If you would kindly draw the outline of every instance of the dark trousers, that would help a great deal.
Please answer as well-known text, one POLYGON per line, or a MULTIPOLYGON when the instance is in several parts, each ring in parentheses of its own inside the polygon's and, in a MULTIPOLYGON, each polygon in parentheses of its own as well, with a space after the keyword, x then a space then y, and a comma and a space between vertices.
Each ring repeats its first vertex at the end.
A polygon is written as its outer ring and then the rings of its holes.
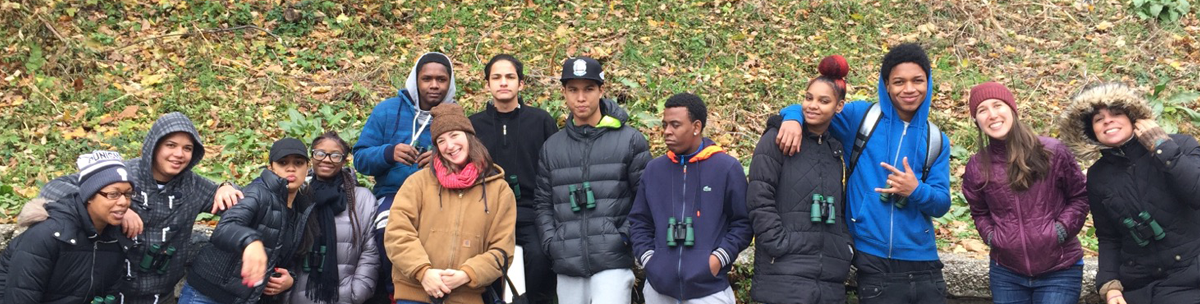
MULTIPOLYGON (((392 264, 386 253, 386 248, 383 240, 385 227, 373 227, 375 230, 374 240, 379 254, 380 263, 376 285, 373 296, 366 301, 366 304, 392 304, 392 294, 394 287, 394 283, 392 280, 392 264)), ((387 195, 380 199, 377 206, 376 215, 381 213, 385 214, 389 213, 394 199, 394 195, 387 195)), ((377 216, 370 219, 374 220, 377 216)))
POLYGON ((853 259, 853 264, 857 269, 857 287, 859 303, 865 304, 886 303, 897 303, 930 304, 946 303, 946 286, 942 273, 943 264, 939 261, 904 261, 873 256, 859 252, 853 259))
POLYGON ((518 224, 515 232, 517 245, 523 246, 526 287, 526 297, 531 304, 548 304, 553 303, 556 293, 556 275, 552 270, 550 257, 542 250, 541 240, 535 224, 518 224))

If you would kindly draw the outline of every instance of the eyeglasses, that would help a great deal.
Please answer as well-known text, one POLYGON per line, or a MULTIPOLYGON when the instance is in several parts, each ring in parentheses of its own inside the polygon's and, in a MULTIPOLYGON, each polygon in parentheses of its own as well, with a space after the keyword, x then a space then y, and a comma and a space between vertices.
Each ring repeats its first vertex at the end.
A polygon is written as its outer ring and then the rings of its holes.
POLYGON ((345 154, 341 153, 328 153, 324 151, 320 150, 312 150, 312 160, 317 161, 324 159, 328 157, 330 161, 335 162, 340 162, 344 160, 345 154))
POLYGON ((123 196, 127 199, 131 199, 134 194, 132 191, 128 192, 123 192, 113 191, 109 192, 105 191, 99 191, 96 193, 110 200, 116 200, 123 196))

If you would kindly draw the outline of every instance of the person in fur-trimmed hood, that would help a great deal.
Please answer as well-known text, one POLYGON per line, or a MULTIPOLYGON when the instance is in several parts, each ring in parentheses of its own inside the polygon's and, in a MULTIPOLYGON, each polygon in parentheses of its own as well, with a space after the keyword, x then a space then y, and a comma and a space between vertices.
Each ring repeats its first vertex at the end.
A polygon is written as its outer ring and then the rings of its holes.
POLYGON ((1087 190, 1099 244, 1099 268, 1096 279, 1100 293, 1106 303, 1200 303, 1200 243, 1200 200, 1194 199, 1200 196, 1200 146, 1192 136, 1180 134, 1167 134, 1155 123, 1151 109, 1142 95, 1126 85, 1115 83, 1104 83, 1087 87, 1072 98, 1072 103, 1059 120, 1061 139, 1072 147, 1081 158, 1099 153, 1101 157, 1087 171, 1087 190))

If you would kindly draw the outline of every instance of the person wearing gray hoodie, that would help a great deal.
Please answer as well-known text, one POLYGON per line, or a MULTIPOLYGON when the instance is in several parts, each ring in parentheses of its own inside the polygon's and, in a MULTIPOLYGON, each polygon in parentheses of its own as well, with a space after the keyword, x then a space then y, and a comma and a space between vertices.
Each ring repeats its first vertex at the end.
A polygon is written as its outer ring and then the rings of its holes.
POLYGON ((432 121, 430 110, 441 103, 455 103, 454 97, 456 90, 452 60, 444 54, 430 51, 422 55, 411 70, 403 88, 399 90, 397 96, 386 99, 375 107, 368 118, 352 151, 354 168, 360 173, 374 177, 376 183, 372 192, 377 200, 373 223, 374 237, 381 259, 375 296, 367 303, 390 303, 392 290, 391 265, 383 246, 383 229, 387 226, 389 213, 396 192, 408 177, 430 161, 432 141, 429 128, 432 121))
MULTIPOLYGON (((243 195, 239 189, 228 183, 218 184, 191 171, 203 158, 205 153, 200 136, 191 120, 182 113, 172 112, 163 115, 153 124, 142 145, 142 157, 124 160, 135 189, 129 210, 123 220, 123 233, 135 241, 135 245, 125 250, 125 259, 121 265, 122 279, 119 296, 124 303, 175 303, 174 288, 184 275, 185 259, 191 255, 190 242, 196 217, 203 211, 216 212, 229 208, 243 195)), ((18 224, 25 226, 44 220, 47 213, 45 204, 53 204, 80 192, 78 173, 53 179, 44 186, 38 196, 24 207, 18 218, 18 224)))

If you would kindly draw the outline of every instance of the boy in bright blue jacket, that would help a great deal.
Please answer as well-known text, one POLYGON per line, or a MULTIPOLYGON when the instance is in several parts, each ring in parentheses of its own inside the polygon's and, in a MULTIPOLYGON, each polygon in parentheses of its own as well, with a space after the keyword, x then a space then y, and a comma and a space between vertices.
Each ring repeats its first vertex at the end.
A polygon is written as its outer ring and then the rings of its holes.
MULTIPOLYGON (((891 49, 883 59, 878 88, 880 116, 855 163, 852 153, 847 157, 848 173, 846 197, 849 228, 859 254, 854 257, 853 265, 858 269, 858 293, 861 303, 944 303, 946 289, 935 242, 935 235, 931 219, 946 214, 950 205, 949 182, 949 148, 947 144, 934 151, 930 151, 929 110, 933 85, 929 58, 918 44, 903 44, 891 49), (936 158, 926 171, 926 153, 936 153, 936 158)), ((860 101, 846 104, 842 112, 834 116, 829 132, 844 144, 845 151, 853 151, 855 141, 864 139, 858 134, 872 103, 860 101)), ((777 139, 784 153, 791 154, 800 149, 801 123, 804 115, 802 106, 792 105, 780 111, 785 120, 777 139)), ((943 144, 948 142, 944 134, 936 132, 943 144)))
POLYGON ((679 304, 735 303, 735 298, 726 275, 739 252, 749 246, 752 236, 746 203, 747 181, 741 163, 701 134, 706 122, 706 108, 702 100, 694 94, 682 93, 670 97, 664 105, 663 132, 668 154, 650 161, 644 171, 629 217, 631 239, 636 260, 646 271, 647 283, 644 288, 646 304, 668 303, 679 304))
POLYGON ((429 127, 432 121, 429 110, 442 103, 455 103, 454 97, 456 89, 452 64, 446 55, 430 51, 421 56, 410 72, 403 89, 399 90, 397 96, 386 99, 375 107, 366 122, 352 150, 354 167, 358 172, 375 177, 374 194, 378 200, 374 220, 375 240, 380 251, 381 261, 376 296, 367 303, 389 303, 392 286, 391 273, 391 264, 383 250, 383 229, 387 226, 389 211, 395 194, 405 180, 431 160, 431 137, 429 127))

